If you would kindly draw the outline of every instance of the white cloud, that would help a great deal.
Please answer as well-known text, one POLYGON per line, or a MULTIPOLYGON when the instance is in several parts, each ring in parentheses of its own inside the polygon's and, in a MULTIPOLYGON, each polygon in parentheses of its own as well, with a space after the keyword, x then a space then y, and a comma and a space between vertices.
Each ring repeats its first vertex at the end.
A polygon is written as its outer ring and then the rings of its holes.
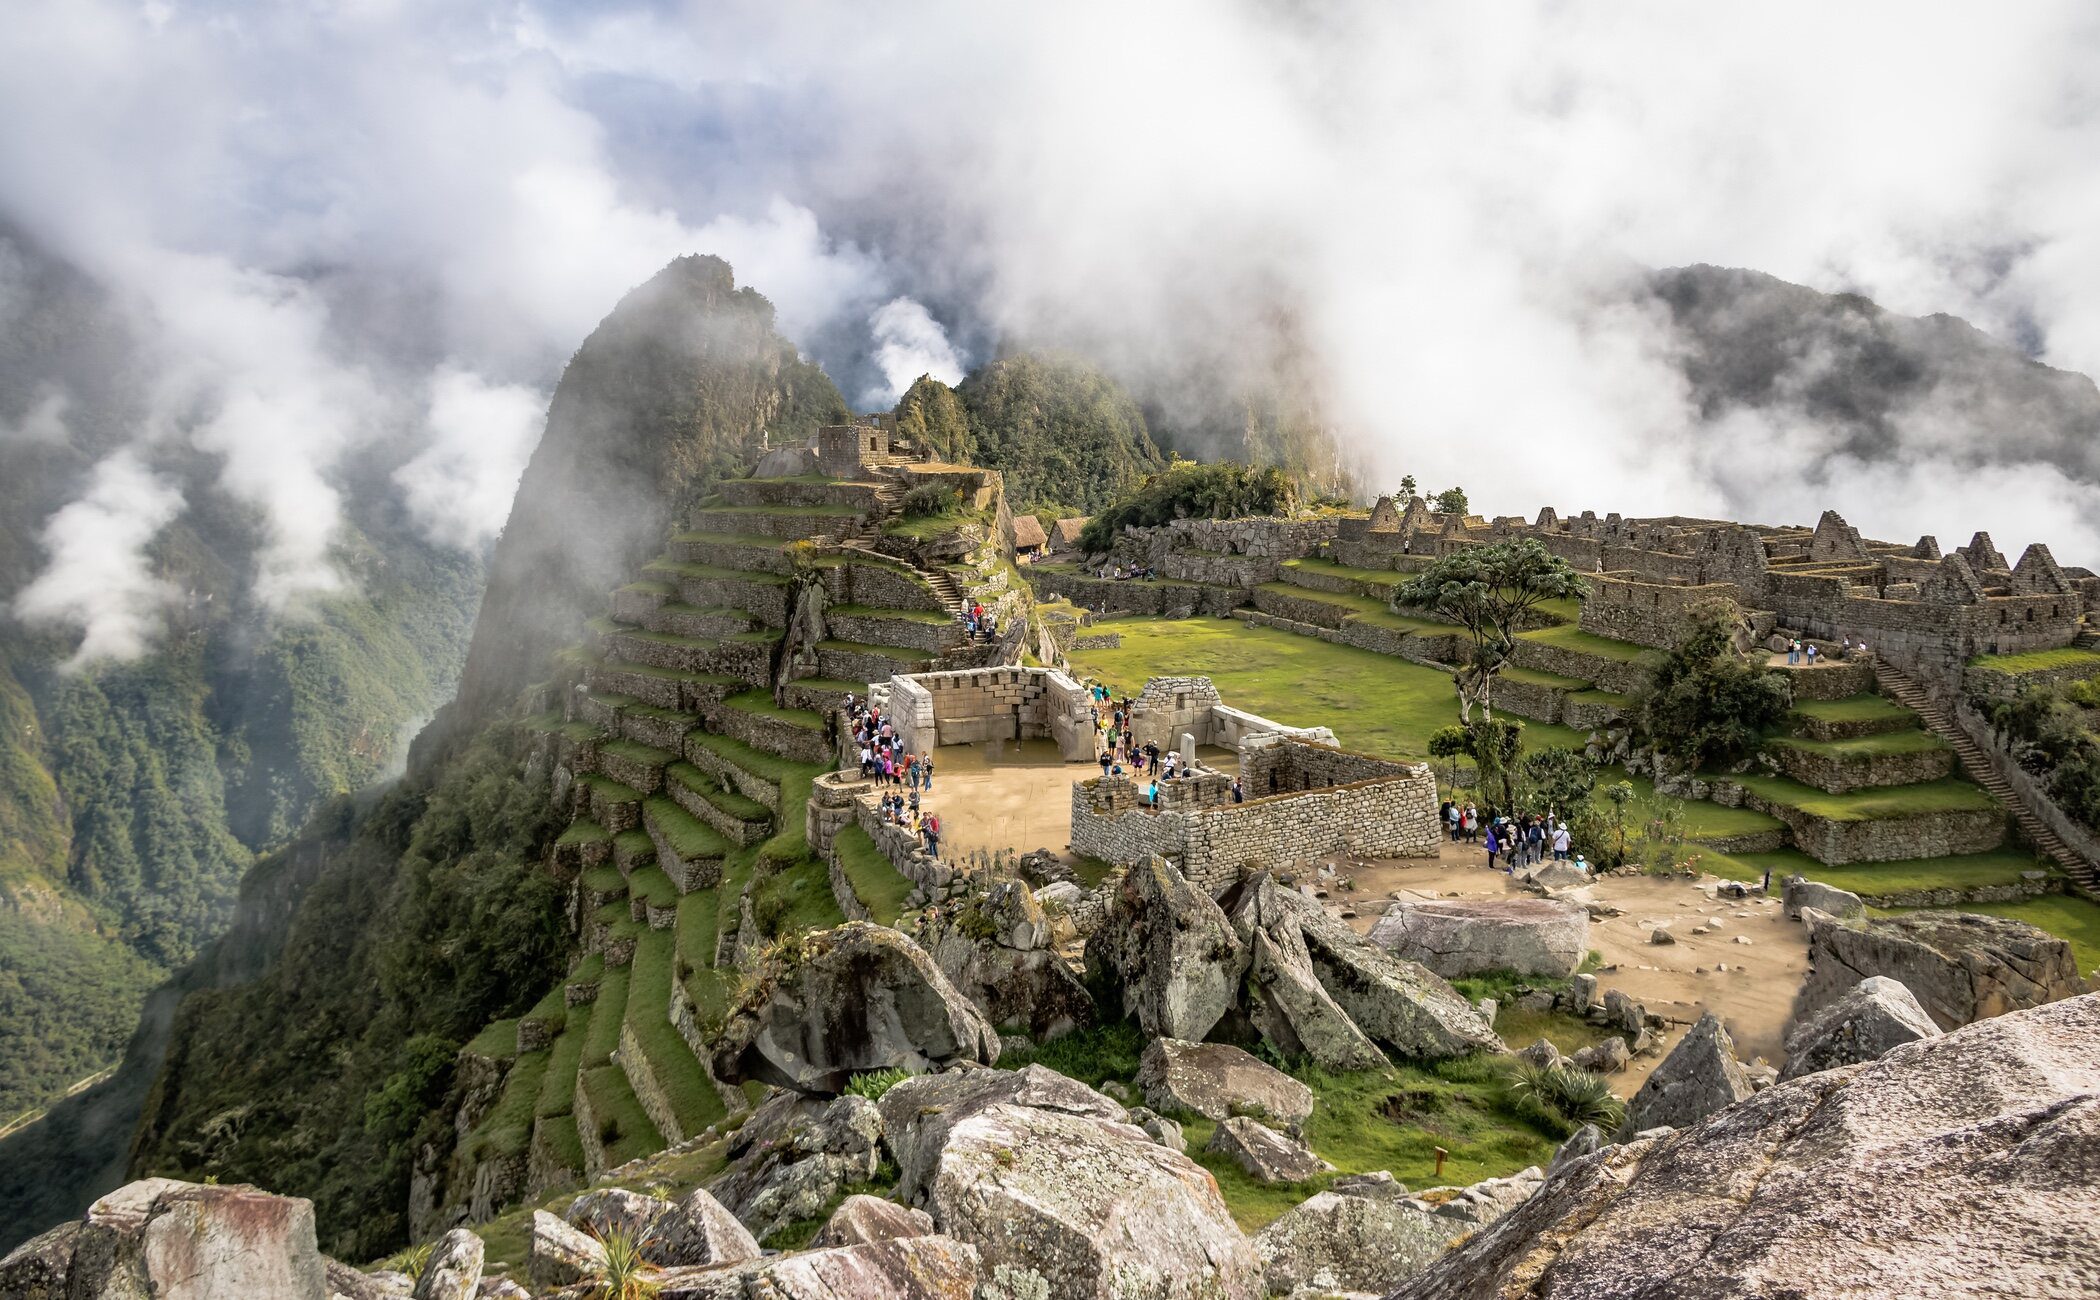
POLYGON ((27 621, 79 630, 83 637, 68 667, 77 667, 106 658, 133 658, 150 644, 163 608, 178 595, 171 585, 151 574, 145 548, 182 509, 182 496, 173 484, 154 475, 133 453, 124 450, 96 465, 83 496, 59 510, 47 521, 40 539, 51 560, 42 573, 16 596, 13 612, 27 621))
POLYGON ((960 383, 964 373, 963 362, 941 325, 922 304, 908 297, 897 297, 885 303, 868 316, 868 325, 875 343, 874 360, 884 379, 883 387, 868 390, 863 400, 867 407, 893 406, 907 388, 924 374, 950 385, 960 383))
POLYGON ((66 418, 71 404, 67 393, 54 386, 46 386, 40 389, 31 405, 20 418, 11 423, 0 422, 0 444, 11 443, 30 445, 59 446, 66 444, 70 436, 66 418))
POLYGON ((478 547, 496 536, 505 524, 519 478, 544 426, 545 402, 539 393, 520 385, 493 385, 477 374, 441 367, 431 377, 424 448, 393 476, 404 492, 411 513, 434 540, 463 549, 478 547))

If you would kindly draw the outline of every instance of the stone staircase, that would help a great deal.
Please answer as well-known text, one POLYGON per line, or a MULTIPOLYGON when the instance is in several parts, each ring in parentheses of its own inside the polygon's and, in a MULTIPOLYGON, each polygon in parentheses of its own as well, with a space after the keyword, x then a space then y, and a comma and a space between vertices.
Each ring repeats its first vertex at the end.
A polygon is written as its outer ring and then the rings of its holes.
POLYGON ((1966 774, 2009 811, 2025 836, 2043 855, 2056 863, 2087 892, 2100 888, 2100 872, 2039 817, 2021 793, 1999 775, 1988 754, 1916 680, 1886 662, 1876 658, 1873 667, 1882 691, 1891 699, 1918 714, 1929 730, 1943 739, 1953 749, 1966 774))
POLYGON ((2100 622, 2096 622, 2094 615, 2087 615, 2082 622, 2080 630, 2072 645, 2079 649, 2100 650, 2100 622))
POLYGON ((850 538, 839 543, 839 549, 868 556, 887 565, 905 567, 932 591, 950 616, 959 620, 962 616, 966 606, 962 593, 951 575, 943 571, 930 571, 905 558, 884 553, 875 548, 873 538, 879 535, 879 525, 865 531, 871 535, 850 538))

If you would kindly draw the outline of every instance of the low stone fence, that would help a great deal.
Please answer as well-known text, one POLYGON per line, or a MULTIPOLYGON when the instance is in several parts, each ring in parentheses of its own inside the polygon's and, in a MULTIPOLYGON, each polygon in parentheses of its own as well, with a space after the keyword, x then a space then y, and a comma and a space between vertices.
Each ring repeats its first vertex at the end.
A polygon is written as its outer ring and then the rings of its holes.
POLYGON ((1950 774, 1956 758, 1952 750, 1944 747, 1892 754, 1849 754, 1840 758, 1823 751, 1788 744, 1784 740, 1769 744, 1766 750, 1788 777, 1829 793, 1844 794, 1854 790, 1905 785, 1937 780, 1950 774))
POLYGON ((2013 673, 1989 667, 1970 665, 1963 672, 1964 691, 1969 695, 2002 696, 2016 695, 2024 686, 2047 686, 2087 680, 2100 676, 2100 658, 2088 662, 2076 663, 2060 667, 2013 673))
POLYGON ((2006 814, 1999 808, 1929 812, 1894 818, 1843 820, 1828 818, 1759 797, 1752 789, 1725 779, 1713 781, 1713 801, 1729 806, 1741 806, 1764 812, 1786 824, 1796 847, 1827 865, 1943 857, 1991 851, 2005 842, 2006 814))
POLYGON ((1189 582, 1250 589, 1259 584, 1277 580, 1281 572, 1279 562, 1273 558, 1191 551, 1170 551, 1158 560, 1157 569, 1167 578, 1189 582))
POLYGON ((1167 580, 1103 579, 1069 571, 1033 566, 1030 576, 1040 595, 1062 597, 1097 613, 1134 613, 1173 617, 1191 617, 1200 614, 1223 615, 1246 599, 1243 589, 1167 580))
POLYGON ((1813 666, 1783 666, 1778 669, 1786 675, 1796 701, 1833 701, 1876 690, 1876 681, 1871 664, 1864 661, 1848 662, 1824 662, 1813 666))
POLYGON ((1099 779, 1075 784, 1072 799, 1071 847, 1076 852, 1127 866, 1159 855, 1177 863, 1189 880, 1216 894, 1234 884, 1249 870, 1267 866, 1286 867, 1335 854, 1386 857, 1435 856, 1441 843, 1434 779, 1425 765, 1401 775, 1190 810, 1095 813, 1090 789, 1099 779))

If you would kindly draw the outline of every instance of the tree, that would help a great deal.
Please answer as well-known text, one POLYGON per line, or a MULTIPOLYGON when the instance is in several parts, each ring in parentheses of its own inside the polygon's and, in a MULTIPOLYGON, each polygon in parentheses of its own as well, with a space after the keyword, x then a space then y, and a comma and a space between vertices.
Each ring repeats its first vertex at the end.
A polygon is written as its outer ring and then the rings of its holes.
POLYGON ((1686 611, 1685 629, 1669 656, 1657 666, 1649 683, 1637 693, 1633 709, 1636 726, 1652 749, 1674 758, 1691 770, 1725 766, 1744 760, 1791 709, 1791 693, 1783 674, 1750 663, 1733 645, 1735 609, 1728 601, 1707 601, 1686 611))
POLYGON ((1428 751, 1432 758, 1452 759, 1450 786, 1455 796, 1457 781, 1457 757, 1471 754, 1472 742, 1471 735, 1465 728, 1453 725, 1441 728, 1432 734, 1428 741, 1428 751))
POLYGON ((1621 780, 1606 788, 1604 794, 1612 806, 1613 827, 1616 839, 1613 866, 1623 865, 1626 855, 1626 820, 1627 810, 1636 791, 1630 782, 1621 780))
POLYGON ((1520 766, 1520 776, 1529 806, 1558 812, 1564 818, 1588 799, 1596 784, 1597 769, 1575 750, 1552 746, 1524 756, 1520 766))
POLYGON ((1394 607, 1426 609, 1460 623, 1473 638, 1472 658, 1453 675, 1460 697, 1461 721, 1470 726, 1475 705, 1492 720, 1492 683, 1513 652, 1518 628, 1538 603, 1551 599, 1580 599, 1588 593, 1588 584, 1569 564, 1531 537, 1470 547, 1438 559, 1430 568, 1397 586, 1393 600, 1394 607))
POLYGON ((1468 513, 1469 503, 1465 490, 1457 485, 1436 494, 1434 504, 1437 513, 1464 515, 1468 513))
POLYGON ((1411 473, 1402 477, 1396 499, 1402 502, 1410 501, 1417 493, 1419 488, 1417 479, 1411 473))

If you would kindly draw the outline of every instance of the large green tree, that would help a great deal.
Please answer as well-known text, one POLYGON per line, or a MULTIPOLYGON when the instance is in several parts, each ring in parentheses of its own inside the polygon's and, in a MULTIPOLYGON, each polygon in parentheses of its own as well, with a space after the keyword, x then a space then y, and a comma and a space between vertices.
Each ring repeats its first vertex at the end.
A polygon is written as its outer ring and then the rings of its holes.
POLYGON ((1454 672, 1463 721, 1471 725, 1475 707, 1491 721, 1493 683, 1514 652, 1517 634, 1530 614, 1545 600, 1580 599, 1587 595, 1588 583, 1565 561, 1531 537, 1471 546, 1437 559, 1432 566, 1396 587, 1394 607, 1426 610, 1456 622, 1467 630, 1473 642, 1469 659, 1454 672))
POLYGON ((1736 613, 1731 603, 1711 600, 1690 608, 1676 645, 1635 699, 1634 714, 1637 727, 1650 747, 1692 769, 1729 765, 1749 755, 1768 731, 1784 719, 1791 707, 1790 690, 1783 675, 1752 663, 1734 645, 1736 613))

